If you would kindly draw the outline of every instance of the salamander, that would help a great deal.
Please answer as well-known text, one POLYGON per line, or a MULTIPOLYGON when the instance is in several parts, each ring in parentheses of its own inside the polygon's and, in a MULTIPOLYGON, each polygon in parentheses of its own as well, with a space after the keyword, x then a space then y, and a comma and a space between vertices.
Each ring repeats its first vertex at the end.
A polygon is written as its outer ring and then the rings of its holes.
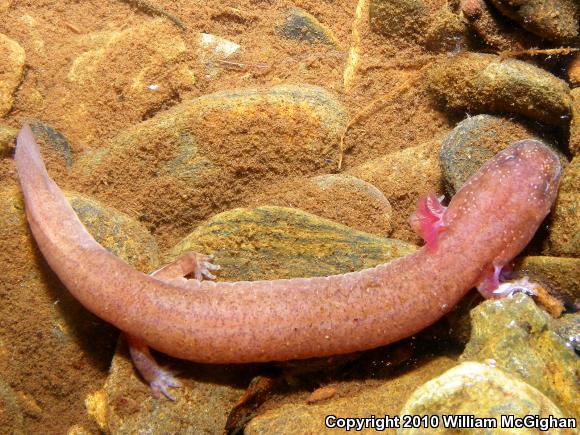
POLYGON ((321 277, 235 282, 217 282, 201 279, 202 275, 212 278, 210 258, 190 252, 151 275, 140 272, 106 250, 92 238, 47 172, 30 127, 24 124, 17 138, 15 162, 25 202, 26 215, 32 234, 45 259, 64 285, 87 309, 127 334, 135 365, 156 394, 162 393, 172 399, 168 388, 180 385, 171 373, 157 365, 149 352, 149 347, 178 358, 204 363, 237 363, 279 361, 343 354, 379 347, 415 334, 441 318, 472 288, 477 286, 489 298, 498 284, 499 273, 528 243, 553 205, 557 192, 561 169, 560 161, 553 151, 539 141, 526 140, 513 144, 487 162, 456 194, 445 208, 433 194, 421 198, 412 222, 425 238, 427 245, 404 257, 378 266, 350 273, 321 277), (193 273, 197 279, 187 279, 193 273))

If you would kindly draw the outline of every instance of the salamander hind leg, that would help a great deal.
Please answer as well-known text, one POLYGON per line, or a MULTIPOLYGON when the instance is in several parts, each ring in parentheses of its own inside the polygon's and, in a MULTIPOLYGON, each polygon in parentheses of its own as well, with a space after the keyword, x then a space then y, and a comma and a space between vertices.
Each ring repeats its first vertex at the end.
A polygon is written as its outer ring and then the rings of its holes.
POLYGON ((443 219, 447 208, 441 204, 442 197, 438 198, 434 193, 430 193, 420 197, 418 201, 416 210, 409 219, 409 223, 416 233, 424 239, 428 250, 432 251, 436 250, 438 235, 447 228, 443 219))
POLYGON ((174 400, 173 395, 169 392, 169 388, 179 388, 181 384, 174 376, 172 372, 161 367, 155 360, 151 354, 147 345, 137 337, 126 334, 129 346, 130 353, 134 366, 144 379, 150 386, 153 395, 157 398, 162 394, 170 400, 174 400))
MULTIPOLYGON (((170 400, 174 400, 173 396, 169 393, 169 388, 176 388, 180 387, 180 383, 169 370, 162 368, 155 360, 151 354, 147 345, 138 337, 126 334, 129 346, 130 353, 134 366, 143 378, 150 386, 154 396, 158 398, 162 394, 170 400)), ((210 263, 214 256, 201 254, 194 252, 189 252, 177 258, 174 262, 165 266, 150 274, 153 277, 165 282, 178 284, 182 281, 187 282, 185 276, 193 274, 196 280, 201 280, 205 277, 213 280, 215 277, 209 270, 219 270, 220 266, 210 263)))

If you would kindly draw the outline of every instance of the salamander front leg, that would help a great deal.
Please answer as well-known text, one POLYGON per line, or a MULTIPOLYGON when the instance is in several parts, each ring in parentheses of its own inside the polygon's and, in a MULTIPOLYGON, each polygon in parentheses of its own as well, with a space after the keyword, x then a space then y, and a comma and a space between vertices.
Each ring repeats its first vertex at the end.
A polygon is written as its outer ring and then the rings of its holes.
MULTIPOLYGON (((169 388, 177 388, 181 386, 179 382, 170 371, 161 367, 152 356, 146 343, 136 336, 126 334, 131 357, 134 365, 143 378, 150 386, 154 396, 159 398, 161 393, 172 401, 175 398, 169 393, 169 388)), ((188 252, 169 264, 152 273, 151 276, 162 281, 169 282, 176 279, 183 278, 188 275, 193 275, 197 280, 201 280, 205 277, 213 280, 215 277, 209 270, 218 270, 220 267, 211 263, 212 256, 205 255, 193 252, 188 252)))

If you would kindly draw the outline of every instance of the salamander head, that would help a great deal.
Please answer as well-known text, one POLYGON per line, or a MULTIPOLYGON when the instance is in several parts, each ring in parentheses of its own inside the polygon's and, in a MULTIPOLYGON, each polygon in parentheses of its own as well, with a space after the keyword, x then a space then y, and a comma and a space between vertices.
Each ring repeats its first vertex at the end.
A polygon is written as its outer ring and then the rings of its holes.
POLYGON ((533 205, 535 209, 544 211, 544 215, 548 213, 556 198, 561 172, 561 163, 555 152, 538 140, 527 139, 515 143, 500 153, 490 163, 496 166, 496 170, 504 173, 510 172, 517 176, 521 183, 520 191, 526 193, 528 201, 533 205))

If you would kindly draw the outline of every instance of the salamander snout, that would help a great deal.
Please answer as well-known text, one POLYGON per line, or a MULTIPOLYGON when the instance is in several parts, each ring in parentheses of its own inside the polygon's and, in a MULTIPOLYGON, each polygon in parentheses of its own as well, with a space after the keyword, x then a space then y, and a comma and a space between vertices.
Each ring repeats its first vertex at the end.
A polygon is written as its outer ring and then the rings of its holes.
POLYGON ((521 172, 521 182, 528 185, 520 187, 529 190, 534 200, 552 204, 556 196, 562 168, 559 157, 555 152, 542 142, 538 140, 526 139, 515 143, 502 152, 504 163, 510 166, 518 172, 521 172))

